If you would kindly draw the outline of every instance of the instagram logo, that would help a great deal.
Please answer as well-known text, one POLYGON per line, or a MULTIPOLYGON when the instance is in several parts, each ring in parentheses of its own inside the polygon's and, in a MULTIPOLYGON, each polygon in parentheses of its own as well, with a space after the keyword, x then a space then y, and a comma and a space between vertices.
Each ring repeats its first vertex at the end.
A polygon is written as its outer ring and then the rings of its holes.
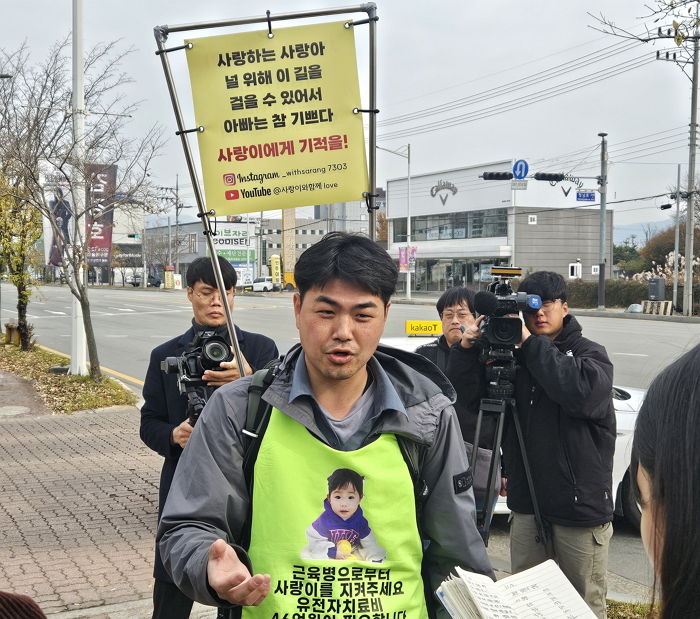
POLYGON ((232 186, 236 184, 236 178, 235 174, 231 173, 228 173, 223 175, 223 181, 225 185, 227 185, 232 186))
POLYGON ((237 190, 229 190, 225 192, 225 196, 226 200, 234 200, 239 199, 239 191, 237 190))

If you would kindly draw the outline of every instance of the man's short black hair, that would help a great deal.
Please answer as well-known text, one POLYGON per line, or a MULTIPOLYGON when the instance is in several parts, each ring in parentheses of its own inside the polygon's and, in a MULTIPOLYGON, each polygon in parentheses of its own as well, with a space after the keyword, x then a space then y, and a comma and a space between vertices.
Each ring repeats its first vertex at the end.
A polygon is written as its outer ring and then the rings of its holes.
POLYGON ((458 286, 446 290, 439 298, 436 304, 436 308, 440 317, 446 307, 465 304, 471 313, 475 315, 473 303, 475 293, 472 290, 462 286, 458 286))
POLYGON ((331 281, 338 279, 359 287, 381 298, 386 306, 395 290, 398 274, 398 270, 393 260, 386 251, 365 235, 339 232, 332 232, 327 234, 319 241, 302 253, 296 264, 294 274, 296 284, 302 299, 307 291, 315 286, 322 288, 331 281))
POLYGON ((345 468, 337 469, 328 477, 328 494, 330 495, 333 491, 352 485, 361 498, 363 495, 363 482, 364 478, 354 470, 345 468))
POLYGON ((567 285, 562 275, 558 273, 549 271, 540 271, 527 276, 520 284, 518 288, 518 292, 524 292, 528 294, 535 294, 540 296, 542 301, 552 301, 559 299, 563 302, 567 302, 567 285))
MULTIPOLYGON (((199 257, 192 262, 187 269, 186 278, 188 287, 193 288, 197 281, 201 281, 205 284, 215 288, 217 287, 213 266, 209 257, 199 257)), ((217 255, 223 279, 224 284, 226 291, 232 288, 236 285, 237 279, 237 275, 233 266, 226 260, 222 257, 217 255)))

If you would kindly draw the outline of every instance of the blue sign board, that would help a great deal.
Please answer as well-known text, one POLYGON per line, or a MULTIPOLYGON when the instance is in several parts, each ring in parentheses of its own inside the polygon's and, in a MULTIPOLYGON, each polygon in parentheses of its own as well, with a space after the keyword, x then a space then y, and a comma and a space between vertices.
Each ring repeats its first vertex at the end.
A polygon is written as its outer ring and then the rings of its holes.
POLYGON ((595 192, 577 192, 576 195, 576 200, 579 201, 589 201, 594 202, 595 200, 595 192))
POLYGON ((524 160, 518 160, 514 163, 513 170, 513 175, 515 179, 523 179, 527 176, 529 169, 528 163, 524 160))

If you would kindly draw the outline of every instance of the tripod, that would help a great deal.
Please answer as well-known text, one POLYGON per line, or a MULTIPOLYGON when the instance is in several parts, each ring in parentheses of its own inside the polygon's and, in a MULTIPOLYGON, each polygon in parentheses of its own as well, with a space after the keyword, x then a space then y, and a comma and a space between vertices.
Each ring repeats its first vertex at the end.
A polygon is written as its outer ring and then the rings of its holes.
POLYGON ((504 345, 497 348, 491 348, 481 358, 486 363, 487 397, 481 399, 476 424, 472 455, 470 465, 475 477, 480 435, 484 415, 498 415, 492 445, 492 452, 487 479, 486 496, 483 507, 477 510, 477 525, 487 546, 497 492, 496 487, 497 480, 500 475, 500 453, 506 413, 510 413, 516 432, 532 504, 537 532, 537 542, 544 544, 548 557, 546 532, 539 507, 535 491, 514 395, 515 388, 514 383, 517 371, 517 366, 514 356, 514 346, 504 345))

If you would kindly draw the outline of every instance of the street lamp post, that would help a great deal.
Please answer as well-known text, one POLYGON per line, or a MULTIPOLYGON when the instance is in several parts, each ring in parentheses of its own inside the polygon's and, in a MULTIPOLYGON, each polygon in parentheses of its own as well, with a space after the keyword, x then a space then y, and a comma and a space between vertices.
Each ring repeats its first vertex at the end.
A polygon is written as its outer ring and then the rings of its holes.
POLYGON ((406 236, 407 248, 406 258, 408 262, 406 276, 406 298, 411 300, 411 279, 410 262, 411 240, 411 147, 410 143, 406 145, 406 153, 393 150, 377 145, 375 148, 386 151, 404 158, 407 160, 407 232, 406 236))

